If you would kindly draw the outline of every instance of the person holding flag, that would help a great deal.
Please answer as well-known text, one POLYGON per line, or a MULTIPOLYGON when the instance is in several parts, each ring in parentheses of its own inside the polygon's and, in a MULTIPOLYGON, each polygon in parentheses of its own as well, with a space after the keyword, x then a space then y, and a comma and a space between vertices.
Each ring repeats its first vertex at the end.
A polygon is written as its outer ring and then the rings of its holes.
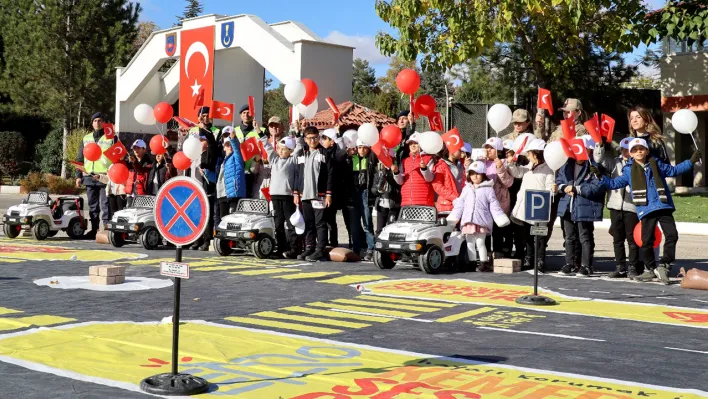
MULTIPOLYGON (((588 133, 582 121, 583 111, 583 107, 580 100, 572 98, 567 98, 562 108, 558 109, 563 111, 563 118, 572 122, 576 137, 582 137, 588 133)), ((564 137, 563 133, 563 129, 561 125, 558 125, 548 140, 548 142, 557 141, 559 138, 564 137)))
MULTIPOLYGON (((265 134, 265 129, 259 126, 258 121, 254 120, 254 115, 251 114, 248 103, 239 108, 239 114, 241 121, 239 125, 234 127, 235 134, 239 141, 243 143, 250 138, 253 137, 257 140, 265 134)), ((251 159, 246 161, 245 165, 246 175, 246 183, 247 187, 253 187, 254 180, 254 176, 251 172, 251 167, 254 160, 251 159)))

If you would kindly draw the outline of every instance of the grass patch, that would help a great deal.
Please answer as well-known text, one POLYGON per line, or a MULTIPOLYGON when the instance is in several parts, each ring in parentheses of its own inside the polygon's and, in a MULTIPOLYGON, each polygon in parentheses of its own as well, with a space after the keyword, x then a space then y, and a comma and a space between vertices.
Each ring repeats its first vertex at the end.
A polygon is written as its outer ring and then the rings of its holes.
MULTIPOLYGON (((672 196, 676 209, 674 216, 676 222, 708 223, 708 193, 694 194, 683 194, 681 195, 673 193, 672 196)), ((610 214, 608 209, 604 207, 604 219, 610 219, 610 214)))

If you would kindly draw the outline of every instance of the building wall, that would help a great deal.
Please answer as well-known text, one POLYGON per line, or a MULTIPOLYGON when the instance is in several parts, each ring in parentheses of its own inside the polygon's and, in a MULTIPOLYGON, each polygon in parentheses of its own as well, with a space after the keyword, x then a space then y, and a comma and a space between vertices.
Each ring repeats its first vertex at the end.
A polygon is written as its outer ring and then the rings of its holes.
MULTIPOLYGON (((230 48, 215 53, 214 83, 214 100, 235 103, 235 114, 242 105, 247 105, 248 97, 253 95, 254 99, 256 116, 258 120, 262 119, 263 99, 265 69, 241 48, 230 48)), ((215 124, 226 124, 228 121, 216 120, 215 124)), ((235 124, 240 123, 240 119, 236 117, 235 124)))
POLYGON ((352 90, 351 84, 353 77, 353 49, 349 47, 339 46, 319 42, 303 41, 295 43, 295 50, 301 54, 300 79, 307 78, 314 80, 318 87, 318 102, 319 110, 327 109, 326 97, 332 97, 336 105, 351 100, 352 90))

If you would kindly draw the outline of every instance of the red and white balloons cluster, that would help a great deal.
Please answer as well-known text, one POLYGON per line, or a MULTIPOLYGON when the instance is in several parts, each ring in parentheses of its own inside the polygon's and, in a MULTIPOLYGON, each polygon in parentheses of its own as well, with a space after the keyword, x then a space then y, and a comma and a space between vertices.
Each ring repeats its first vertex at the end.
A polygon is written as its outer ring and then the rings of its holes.
POLYGON ((174 113, 173 106, 166 102, 159 102, 154 108, 147 104, 139 104, 134 110, 134 117, 137 122, 141 124, 150 126, 159 123, 163 124, 168 122, 173 117, 174 113))
POLYGON ((318 88, 315 82, 310 79, 303 79, 289 82, 285 85, 284 92, 285 97, 288 102, 297 108, 299 114, 303 116, 306 119, 310 119, 314 117, 318 109, 318 103, 317 99, 318 93, 318 88))

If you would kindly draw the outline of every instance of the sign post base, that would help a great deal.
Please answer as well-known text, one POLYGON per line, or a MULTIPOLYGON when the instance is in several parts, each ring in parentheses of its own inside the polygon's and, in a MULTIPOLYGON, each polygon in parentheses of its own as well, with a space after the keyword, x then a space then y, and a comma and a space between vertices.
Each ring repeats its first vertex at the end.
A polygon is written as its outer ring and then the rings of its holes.
POLYGON ((515 302, 521 304, 527 305, 542 306, 549 306, 556 305, 556 301, 552 298, 536 295, 525 295, 516 299, 515 302))
POLYGON ((146 378, 141 381, 140 386, 142 391, 152 394, 170 396, 188 396, 206 393, 209 387, 209 383, 205 379, 187 374, 177 373, 179 374, 163 373, 146 378))

